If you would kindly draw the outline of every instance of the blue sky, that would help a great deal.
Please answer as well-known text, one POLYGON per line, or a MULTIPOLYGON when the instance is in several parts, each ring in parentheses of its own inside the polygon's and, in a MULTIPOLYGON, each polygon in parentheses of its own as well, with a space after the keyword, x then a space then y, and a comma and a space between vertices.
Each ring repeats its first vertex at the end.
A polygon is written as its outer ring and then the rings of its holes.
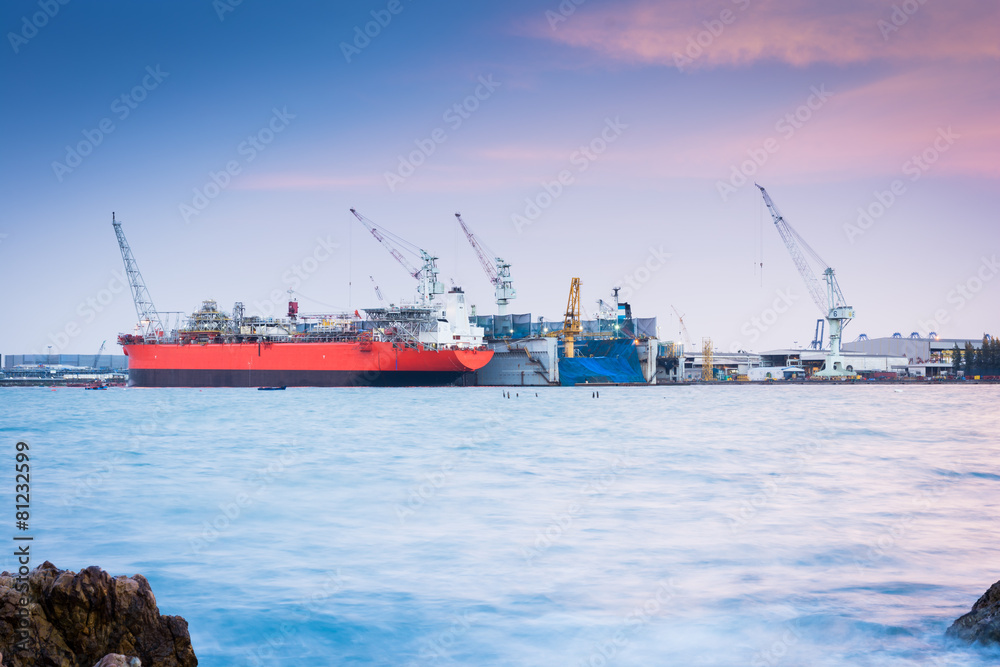
POLYGON ((1000 280, 996 278, 1000 88, 996 3, 847 2, 838 4, 762 0, 456 3, 382 2, 69 2, 7 2, 1 10, 5 134, 0 227, 0 353, 46 352, 91 353, 134 325, 134 308, 118 277, 122 264, 110 222, 113 210, 123 224, 158 309, 189 312, 208 297, 227 309, 240 300, 254 313, 275 308, 271 295, 296 287, 306 313, 375 305, 371 274, 391 302, 413 297, 415 284, 349 213, 351 207, 439 256, 443 276, 463 286, 483 313, 493 312, 492 291, 453 217, 457 210, 489 247, 510 260, 518 296, 510 311, 560 317, 571 277, 581 277, 586 310, 623 284, 638 316, 659 316, 663 339, 677 337, 671 304, 679 308, 694 339, 710 335, 720 349, 763 349, 808 342, 818 315, 751 182, 763 183, 787 218, 831 266, 858 314, 844 338, 933 330, 944 336, 975 336, 999 330, 1000 280), (399 161, 420 161, 410 174, 399 161))

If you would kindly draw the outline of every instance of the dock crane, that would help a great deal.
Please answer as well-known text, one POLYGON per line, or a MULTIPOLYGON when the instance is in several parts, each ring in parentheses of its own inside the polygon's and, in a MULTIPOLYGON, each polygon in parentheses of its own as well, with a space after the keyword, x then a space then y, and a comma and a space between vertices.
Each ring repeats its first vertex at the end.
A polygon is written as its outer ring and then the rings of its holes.
POLYGON ((575 338, 582 334, 582 328, 580 316, 580 279, 576 277, 572 278, 562 332, 564 337, 566 358, 574 358, 575 350, 574 348, 575 338))
POLYGON ((516 291, 512 286, 512 280, 510 274, 510 264, 486 249, 471 231, 462 218, 459 212, 455 216, 462 228, 470 244, 473 248, 490 282, 495 288, 495 297, 499 315, 506 315, 508 302, 516 297, 516 291), (493 259, 492 264, 488 258, 492 255, 493 259))
POLYGON ((100 358, 105 348, 106 340, 101 343, 98 351, 95 356, 93 366, 94 369, 100 369, 100 358))
POLYGON ((369 275, 370 279, 372 283, 374 290, 380 304, 384 304, 384 299, 380 289, 373 276, 369 275))
POLYGON ((437 257, 393 234, 386 229, 378 225, 352 208, 351 212, 369 231, 376 239, 400 264, 411 276, 419 281, 418 290, 420 297, 420 305, 427 308, 431 307, 435 297, 445 292, 444 285, 438 279, 437 257), (419 255, 423 263, 420 269, 415 268, 404 256, 397 246, 408 246, 407 251, 419 255))
POLYGON ((164 336, 164 329, 159 315, 150 297, 129 245, 122 229, 121 222, 117 221, 113 211, 112 220, 128 278, 138 318, 139 329, 144 338, 155 338, 164 336))
POLYGON ((580 285, 580 278, 572 278, 570 288, 566 311, 564 316, 562 329, 550 331, 541 335, 549 337, 562 337, 565 343, 564 354, 566 358, 575 358, 575 341, 577 337, 583 337, 581 318, 580 285))
POLYGON ((772 216, 775 225, 813 300, 825 317, 828 327, 830 342, 830 349, 823 367, 816 375, 820 377, 840 377, 853 375, 853 368, 847 365, 841 353, 841 339, 843 328, 855 315, 853 307, 847 305, 835 276, 834 271, 785 220, 774 204, 764 187, 754 184, 760 189, 765 203, 772 216), (809 263, 810 259, 822 268, 826 284, 825 290, 809 263))
POLYGON ((671 307, 678 318, 681 331, 683 337, 683 341, 688 347, 692 347, 691 339, 685 324, 684 325, 683 317, 676 308, 675 306, 671 305, 671 307))
POLYGON ((816 322, 816 328, 814 338, 810 344, 810 349, 817 350, 822 350, 823 346, 824 333, 825 329, 825 319, 819 318, 816 322))

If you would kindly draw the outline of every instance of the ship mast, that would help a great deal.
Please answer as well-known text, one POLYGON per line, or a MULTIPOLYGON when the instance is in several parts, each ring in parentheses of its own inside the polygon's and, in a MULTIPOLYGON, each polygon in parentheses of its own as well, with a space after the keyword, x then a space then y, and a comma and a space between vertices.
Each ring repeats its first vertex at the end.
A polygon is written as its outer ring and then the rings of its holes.
POLYGON ((129 282, 138 319, 138 325, 143 338, 155 338, 163 336, 163 326, 158 313, 150 297, 129 245, 122 229, 121 222, 116 220, 113 211, 113 225, 121 252, 126 272, 129 282))

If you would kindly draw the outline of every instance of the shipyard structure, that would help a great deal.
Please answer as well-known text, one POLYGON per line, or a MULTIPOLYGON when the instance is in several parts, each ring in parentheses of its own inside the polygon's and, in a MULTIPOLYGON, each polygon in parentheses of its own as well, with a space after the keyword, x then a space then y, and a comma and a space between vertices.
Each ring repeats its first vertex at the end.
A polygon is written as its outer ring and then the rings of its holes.
MULTIPOLYGON (((619 288, 610 286, 611 303, 597 298, 596 317, 583 317, 580 278, 572 278, 564 313, 556 318, 506 312, 516 296, 509 263, 483 245, 459 213, 454 215, 494 289, 497 314, 480 315, 457 284, 446 290, 440 278, 435 255, 402 239, 351 208, 351 213, 417 283, 414 302, 387 303, 372 275, 371 279, 379 304, 349 312, 303 313, 291 289, 285 317, 263 317, 246 312, 241 301, 225 312, 210 298, 190 314, 156 310, 119 221, 111 216, 137 313, 137 325, 117 338, 127 361, 129 386, 245 387, 280 388, 291 386, 545 386, 674 384, 692 382, 893 379, 903 377, 979 377, 1000 365, 1000 348, 990 339, 940 340, 936 334, 870 340, 863 334, 851 343, 844 342, 844 328, 855 315, 840 289, 834 272, 784 219, 763 187, 758 186, 778 231, 822 316, 809 349, 721 352, 706 338, 693 344, 679 312, 677 340, 662 340, 655 317, 634 317, 631 304, 618 299, 619 288)), ((36 381, 42 370, 25 363, 6 368, 1 380, 36 381)), ((93 365, 98 367, 103 344, 93 365)), ((120 373, 107 381, 121 382, 120 373)))

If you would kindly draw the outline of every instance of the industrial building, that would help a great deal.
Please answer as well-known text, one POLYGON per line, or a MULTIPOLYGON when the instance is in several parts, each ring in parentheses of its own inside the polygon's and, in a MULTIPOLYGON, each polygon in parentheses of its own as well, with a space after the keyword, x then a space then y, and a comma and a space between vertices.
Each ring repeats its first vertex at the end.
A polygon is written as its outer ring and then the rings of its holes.
POLYGON ((864 333, 854 342, 844 344, 842 349, 852 353, 871 356, 882 355, 905 359, 906 375, 913 376, 930 377, 951 374, 953 366, 952 353, 956 345, 963 350, 968 345, 978 350, 982 347, 982 338, 970 339, 941 338, 936 336, 924 337, 915 332, 904 338, 901 334, 896 333, 889 337, 869 339, 864 333))
POLYGON ((64 354, 24 355, 9 355, 2 355, 2 371, 0 371, 0 386, 77 385, 98 382, 106 384, 125 384, 128 378, 128 363, 126 355, 86 355, 64 354))

